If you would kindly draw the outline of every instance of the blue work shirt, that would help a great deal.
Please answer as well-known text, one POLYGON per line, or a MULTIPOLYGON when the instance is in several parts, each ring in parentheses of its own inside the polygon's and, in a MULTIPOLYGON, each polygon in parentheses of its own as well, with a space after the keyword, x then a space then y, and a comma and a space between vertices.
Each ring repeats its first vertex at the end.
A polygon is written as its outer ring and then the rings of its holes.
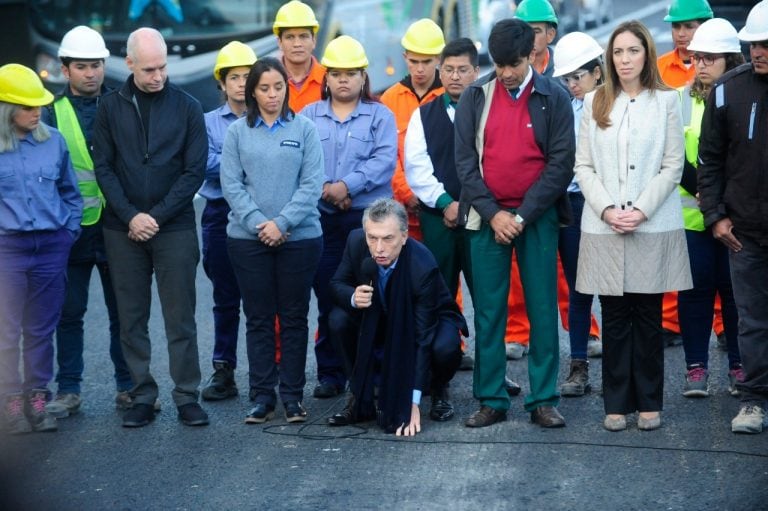
POLYGON ((220 165, 222 149, 226 133, 228 128, 238 117, 231 109, 226 101, 223 105, 211 111, 204 114, 206 129, 208 140, 208 156, 204 182, 198 193, 207 200, 212 200, 223 199, 220 180, 220 165))
POLYGON ((15 150, 0 153, 0 235, 9 235, 21 232, 46 231, 54 231, 66 227, 75 237, 79 234, 82 217, 83 202, 65 141, 59 132, 53 128, 49 128, 51 135, 47 141, 37 142, 30 133, 20 140, 15 150))
MULTIPOLYGON (((364 209, 377 199, 392 196, 391 182, 397 158, 397 132, 394 116, 390 110, 382 104, 359 101, 355 109, 347 119, 342 121, 335 115, 330 104, 331 99, 311 103, 300 112, 313 120, 316 124, 324 154, 325 182, 335 183, 342 180, 347 187, 352 200, 351 209, 359 210, 364 209)), ((320 199, 319 204, 320 212, 333 214, 340 211, 334 206, 320 199)))

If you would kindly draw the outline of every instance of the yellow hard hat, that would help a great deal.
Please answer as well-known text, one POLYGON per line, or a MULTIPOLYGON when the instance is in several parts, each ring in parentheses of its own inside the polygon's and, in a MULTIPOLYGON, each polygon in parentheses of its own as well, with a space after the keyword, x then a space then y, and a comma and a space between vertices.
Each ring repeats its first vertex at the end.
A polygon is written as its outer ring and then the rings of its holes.
POLYGON ((427 18, 423 18, 411 24, 402 39, 401 44, 406 50, 425 55, 436 55, 440 54, 445 46, 445 41, 443 33, 440 27, 433 21, 427 18))
POLYGON ((277 11, 273 27, 274 34, 279 36, 279 29, 311 27, 314 34, 316 34, 319 28, 319 24, 311 7, 308 5, 298 0, 291 0, 285 4, 277 11))
POLYGON ((24 106, 35 107, 47 105, 53 101, 54 97, 49 91, 45 89, 42 82, 36 73, 31 69, 23 65, 12 63, 0 67, 0 101, 24 106))
POLYGON ((356 39, 346 35, 342 35, 331 41, 327 46, 320 63, 326 68, 343 69, 355 69, 366 68, 369 63, 363 47, 356 39))
POLYGON ((213 72, 214 76, 218 82, 221 80, 221 70, 226 68, 239 67, 250 67, 258 60, 254 52, 249 46, 237 41, 232 41, 223 47, 218 53, 213 72))

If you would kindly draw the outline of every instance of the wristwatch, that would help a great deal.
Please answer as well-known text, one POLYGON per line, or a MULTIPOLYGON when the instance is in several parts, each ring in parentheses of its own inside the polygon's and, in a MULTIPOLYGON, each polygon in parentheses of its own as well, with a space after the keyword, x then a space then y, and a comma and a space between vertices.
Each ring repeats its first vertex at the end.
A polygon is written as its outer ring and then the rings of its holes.
POLYGON ((524 221, 523 217, 518 214, 516 214, 514 218, 515 222, 519 223, 520 224, 524 223, 524 221))

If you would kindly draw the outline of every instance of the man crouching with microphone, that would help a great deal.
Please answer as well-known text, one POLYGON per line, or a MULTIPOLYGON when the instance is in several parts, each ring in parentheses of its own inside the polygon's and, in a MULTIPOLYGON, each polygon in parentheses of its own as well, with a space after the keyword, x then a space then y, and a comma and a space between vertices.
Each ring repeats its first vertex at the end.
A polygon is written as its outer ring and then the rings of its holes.
POLYGON ((411 437, 421 431, 420 403, 422 394, 429 389, 431 397, 430 419, 447 422, 455 413, 448 399, 447 388, 461 361, 460 331, 467 335, 466 322, 445 283, 432 254, 422 243, 408 238, 407 215, 403 205, 391 199, 378 199, 363 212, 363 228, 350 232, 340 266, 331 281, 331 289, 336 305, 329 315, 330 333, 338 352, 342 354, 350 382, 351 395, 344 409, 327 420, 330 426, 342 426, 375 419, 386 432, 411 437))

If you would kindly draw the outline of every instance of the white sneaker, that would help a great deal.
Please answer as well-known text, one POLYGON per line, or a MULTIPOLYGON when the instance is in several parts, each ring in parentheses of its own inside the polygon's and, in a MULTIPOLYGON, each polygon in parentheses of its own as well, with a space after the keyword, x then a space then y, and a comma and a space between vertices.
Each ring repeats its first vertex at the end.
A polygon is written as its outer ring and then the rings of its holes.
POLYGON ((733 419, 731 424, 732 432, 737 433, 756 434, 761 433, 765 425, 766 417, 764 409, 758 405, 743 405, 737 416, 733 419))
POLYGON ((517 360, 521 359, 524 355, 528 353, 528 348, 529 347, 517 342, 506 343, 506 359, 517 360))
POLYGON ((65 393, 61 394, 58 394, 55 399, 45 404, 45 411, 52 416, 56 418, 65 418, 78 412, 82 401, 79 394, 71 393, 65 393))

